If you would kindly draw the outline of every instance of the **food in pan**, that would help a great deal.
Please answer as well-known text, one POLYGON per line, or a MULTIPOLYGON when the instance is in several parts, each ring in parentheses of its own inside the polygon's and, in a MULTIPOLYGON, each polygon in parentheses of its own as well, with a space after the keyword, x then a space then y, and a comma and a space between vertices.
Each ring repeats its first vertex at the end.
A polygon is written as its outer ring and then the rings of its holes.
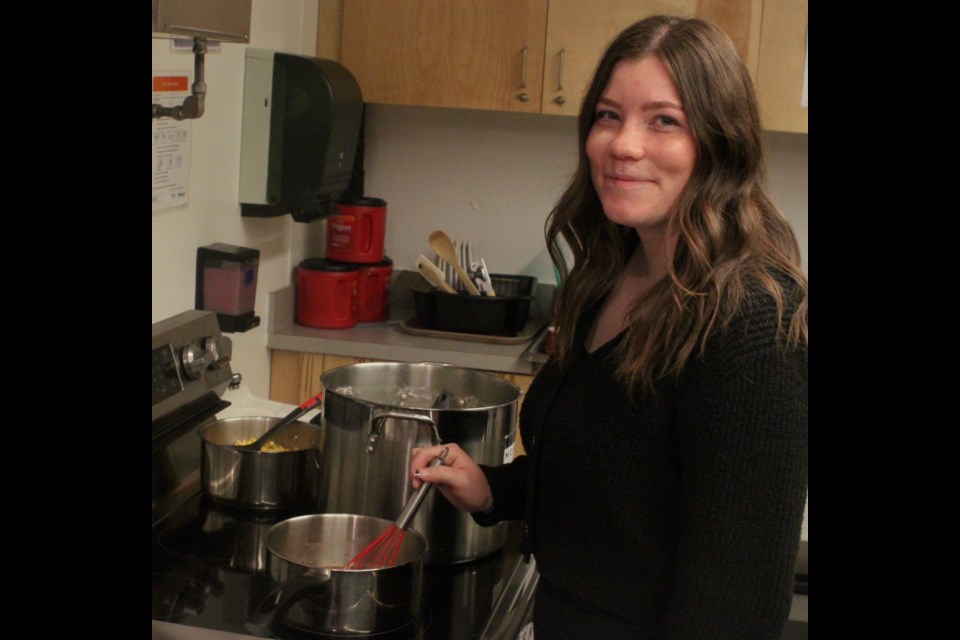
MULTIPOLYGON (((279 452, 292 451, 292 449, 276 444, 272 439, 261 447, 260 452, 279 452)), ((236 446, 243 446, 251 444, 255 442, 256 438, 250 438, 248 439, 242 439, 234 440, 233 445, 236 446)))

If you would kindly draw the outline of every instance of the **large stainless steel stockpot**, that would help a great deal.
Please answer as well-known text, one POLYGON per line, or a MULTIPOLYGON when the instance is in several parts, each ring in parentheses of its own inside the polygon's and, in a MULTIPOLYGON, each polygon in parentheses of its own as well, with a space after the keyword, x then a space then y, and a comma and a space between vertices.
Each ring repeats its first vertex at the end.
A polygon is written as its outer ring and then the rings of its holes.
MULTIPOLYGON (((320 376, 324 391, 324 435, 319 506, 321 513, 351 513, 395 520, 413 491, 410 482, 410 459, 413 448, 440 442, 457 444, 478 463, 498 466, 513 458, 520 388, 493 374, 437 363, 360 363, 331 370, 320 376)), ((472 561, 501 549, 505 542, 506 526, 482 527, 475 524, 469 514, 454 509, 440 492, 430 492, 410 525, 425 536, 430 546, 424 562, 438 564, 472 561)))
POLYGON ((322 427, 302 421, 294 422, 277 434, 273 442, 289 450, 283 451, 266 451, 238 450, 232 445, 236 442, 258 437, 279 421, 280 417, 235 417, 212 422, 201 427, 198 432, 202 442, 201 465, 201 486, 210 497, 219 502, 236 506, 263 509, 272 509, 316 502, 319 490, 320 447, 322 443, 322 427))
POLYGON ((407 529, 394 566, 373 569, 347 570, 342 567, 394 523, 390 520, 347 514, 311 514, 292 518, 274 525, 266 534, 267 566, 270 592, 248 618, 246 628, 258 636, 271 636, 280 623, 314 633, 340 635, 371 634, 395 630, 412 622, 419 616, 422 602, 423 557, 428 546, 425 538, 415 530, 407 529))

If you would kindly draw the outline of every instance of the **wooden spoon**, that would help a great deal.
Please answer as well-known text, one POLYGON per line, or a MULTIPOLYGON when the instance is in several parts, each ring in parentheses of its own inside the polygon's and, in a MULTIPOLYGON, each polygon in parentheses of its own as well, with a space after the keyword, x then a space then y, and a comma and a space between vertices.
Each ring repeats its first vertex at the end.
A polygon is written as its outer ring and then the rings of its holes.
POLYGON ((418 271, 426 280, 434 286, 449 293, 456 294, 456 290, 446 281, 444 275, 440 269, 421 254, 417 258, 415 263, 418 271))
POLYGON ((481 294, 463 268, 458 258, 453 244, 449 237, 441 230, 437 230, 430 234, 429 239, 430 246, 435 252, 439 256, 446 262, 454 267, 467 290, 471 295, 478 296, 481 294))

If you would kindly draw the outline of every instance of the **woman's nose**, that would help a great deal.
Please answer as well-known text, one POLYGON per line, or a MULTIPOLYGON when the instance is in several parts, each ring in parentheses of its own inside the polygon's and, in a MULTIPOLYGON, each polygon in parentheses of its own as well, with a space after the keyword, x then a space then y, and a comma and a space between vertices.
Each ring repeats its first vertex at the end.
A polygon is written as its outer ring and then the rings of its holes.
POLYGON ((634 159, 642 157, 646 152, 646 140, 644 132, 638 127, 630 125, 624 125, 618 129, 610 144, 611 153, 617 157, 634 159))

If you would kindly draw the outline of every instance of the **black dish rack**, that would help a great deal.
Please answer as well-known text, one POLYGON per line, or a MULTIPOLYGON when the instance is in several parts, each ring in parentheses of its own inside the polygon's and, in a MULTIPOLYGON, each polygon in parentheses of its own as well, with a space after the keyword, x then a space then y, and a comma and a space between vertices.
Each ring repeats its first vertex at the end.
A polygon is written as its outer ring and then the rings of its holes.
POLYGON ((518 275, 492 274, 490 277, 496 296, 473 296, 465 292, 453 294, 434 288, 422 278, 412 286, 417 324, 426 329, 473 334, 514 336, 521 332, 528 319, 535 285, 537 281, 535 277, 518 275))

